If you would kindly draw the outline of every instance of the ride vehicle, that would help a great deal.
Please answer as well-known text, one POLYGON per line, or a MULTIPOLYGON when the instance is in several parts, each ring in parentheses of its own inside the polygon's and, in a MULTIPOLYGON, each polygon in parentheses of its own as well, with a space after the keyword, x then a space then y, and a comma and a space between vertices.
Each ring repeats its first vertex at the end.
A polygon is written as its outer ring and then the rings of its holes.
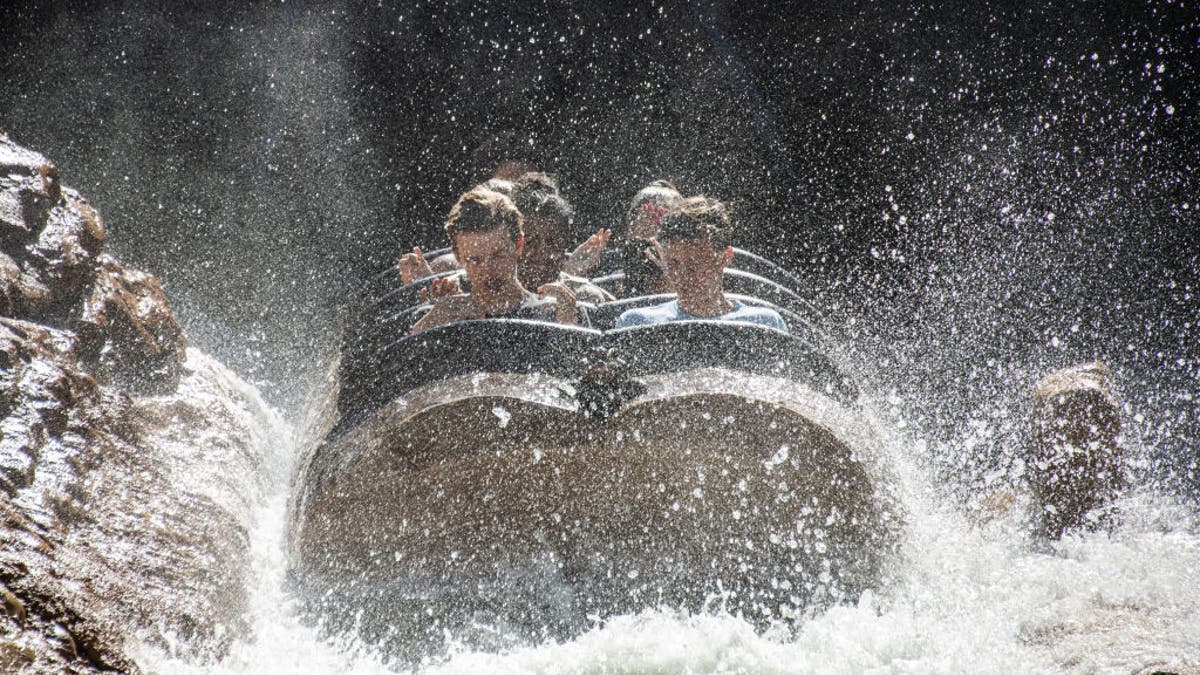
MULTIPOLYGON (((789 333, 744 322, 688 321, 612 330, 622 310, 661 303, 671 296, 633 297, 592 307, 589 327, 500 319, 461 322, 407 335, 423 309, 419 294, 428 279, 402 287, 392 269, 373 279, 347 328, 338 375, 337 409, 327 430, 301 461, 291 507, 291 578, 304 604, 332 630, 354 630, 370 642, 405 650, 456 642, 482 647, 568 637, 610 617, 651 607, 736 613, 760 626, 793 621, 830 604, 852 600, 881 581, 895 552, 901 519, 881 444, 863 419, 858 389, 830 358, 833 348, 814 326, 814 309, 794 290, 799 281, 766 259, 738 250, 724 282, 732 298, 777 309, 789 324, 789 333)), ((601 284, 619 283, 620 272, 595 280, 601 284)))

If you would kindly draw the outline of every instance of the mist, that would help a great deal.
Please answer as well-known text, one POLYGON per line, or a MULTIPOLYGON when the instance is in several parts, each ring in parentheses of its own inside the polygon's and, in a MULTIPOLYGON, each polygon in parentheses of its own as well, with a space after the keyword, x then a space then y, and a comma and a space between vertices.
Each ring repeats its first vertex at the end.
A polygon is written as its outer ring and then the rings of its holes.
MULTIPOLYGON (((805 280, 831 334, 850 348, 880 390, 897 392, 895 415, 936 439, 951 439, 1018 409, 1037 372, 1086 359, 1109 361, 1156 449, 1151 470, 1173 485, 1195 486, 1198 430, 1200 275, 1197 94, 1200 18, 1183 3, 1060 3, 952 7, 916 2, 894 7, 865 2, 611 4, 580 3, 500 5, 452 1, 419 3, 309 2, 184 4, 16 2, 2 8, 0 127, 58 163, 66 182, 86 194, 105 216, 114 252, 159 277, 192 340, 248 377, 277 405, 294 410, 331 357, 356 288, 413 245, 444 245, 441 224, 454 197, 512 158, 554 173, 578 210, 578 236, 617 223, 629 197, 650 179, 670 178, 686 193, 710 193, 733 203, 741 245, 780 260, 805 280)), ((956 475, 964 459, 936 456, 934 461, 956 475)))

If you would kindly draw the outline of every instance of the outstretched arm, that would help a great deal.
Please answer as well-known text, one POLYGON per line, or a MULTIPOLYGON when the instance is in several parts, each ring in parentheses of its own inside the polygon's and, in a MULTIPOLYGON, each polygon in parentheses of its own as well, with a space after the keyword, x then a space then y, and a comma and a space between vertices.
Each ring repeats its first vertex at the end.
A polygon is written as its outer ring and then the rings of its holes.
POLYGON ((565 264, 563 269, 566 273, 577 276, 585 276, 600 260, 607 246, 612 230, 601 228, 573 251, 565 264))
POLYGON ((403 254, 396 263, 400 271, 402 283, 407 284, 419 279, 432 276, 433 272, 419 247, 414 247, 411 253, 403 254))
MULTIPOLYGON (((455 294, 453 295, 444 295, 436 299, 434 305, 411 329, 409 334, 415 334, 425 330, 454 322, 478 317, 471 306, 469 296, 464 294, 455 294)), ((435 280, 435 285, 439 282, 448 281, 454 284, 453 280, 440 280, 435 280)))

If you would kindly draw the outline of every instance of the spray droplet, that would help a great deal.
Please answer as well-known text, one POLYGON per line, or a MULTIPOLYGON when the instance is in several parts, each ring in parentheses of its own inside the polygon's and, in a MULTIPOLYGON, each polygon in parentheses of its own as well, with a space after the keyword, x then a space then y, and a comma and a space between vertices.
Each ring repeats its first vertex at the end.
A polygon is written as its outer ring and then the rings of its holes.
POLYGON ((506 428, 511 418, 511 414, 504 407, 497 405, 493 407, 491 412, 499 419, 499 425, 501 429, 506 428))

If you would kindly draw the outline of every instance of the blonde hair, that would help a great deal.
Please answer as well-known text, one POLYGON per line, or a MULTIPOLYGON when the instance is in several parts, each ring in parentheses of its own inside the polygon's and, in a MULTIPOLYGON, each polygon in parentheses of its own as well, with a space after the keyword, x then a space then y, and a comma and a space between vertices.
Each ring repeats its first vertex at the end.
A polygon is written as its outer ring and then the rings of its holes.
POLYGON ((732 223, 728 208, 725 203, 705 196, 695 196, 684 199, 675 205, 664 218, 659 229, 658 239, 663 242, 683 240, 693 241, 707 238, 715 248, 723 248, 732 245, 732 223))

